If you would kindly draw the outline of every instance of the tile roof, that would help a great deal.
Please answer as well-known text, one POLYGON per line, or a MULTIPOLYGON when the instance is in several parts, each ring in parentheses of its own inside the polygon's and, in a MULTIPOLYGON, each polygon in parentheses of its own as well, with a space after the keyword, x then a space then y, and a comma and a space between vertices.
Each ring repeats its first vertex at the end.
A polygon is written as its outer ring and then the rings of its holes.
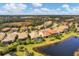
POLYGON ((12 28, 7 28, 9 27, 1 29, 1 31, 8 31, 12 28))
POLYGON ((28 38, 28 33, 26 32, 22 32, 17 34, 18 35, 18 39, 24 39, 28 38))
POLYGON ((7 34, 7 36, 0 42, 10 42, 11 40, 11 42, 15 41, 16 35, 17 37, 16 33, 9 33, 11 34, 7 34))

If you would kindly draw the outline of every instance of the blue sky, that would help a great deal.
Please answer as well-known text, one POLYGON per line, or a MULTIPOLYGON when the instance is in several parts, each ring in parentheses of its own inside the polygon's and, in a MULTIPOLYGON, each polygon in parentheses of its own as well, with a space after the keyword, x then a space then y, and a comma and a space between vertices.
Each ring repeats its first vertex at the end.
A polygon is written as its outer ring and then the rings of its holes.
POLYGON ((0 15, 79 15, 79 4, 77 3, 0 3, 0 15))

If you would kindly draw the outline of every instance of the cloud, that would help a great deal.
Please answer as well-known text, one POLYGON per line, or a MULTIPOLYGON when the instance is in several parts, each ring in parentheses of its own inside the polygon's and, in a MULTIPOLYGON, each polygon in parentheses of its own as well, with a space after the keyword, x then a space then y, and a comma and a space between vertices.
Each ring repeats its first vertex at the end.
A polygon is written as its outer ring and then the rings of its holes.
POLYGON ((27 7, 28 6, 24 4, 20 4, 8 3, 10 4, 6 4, 1 7, 0 6, 0 11, 1 13, 0 14, 12 14, 10 15, 15 14, 22 14, 27 7))
POLYGON ((39 8, 35 9, 28 13, 30 15, 78 15, 79 13, 79 8, 77 7, 69 7, 65 5, 65 7, 68 7, 66 9, 60 8, 53 9, 52 7, 52 9, 46 8, 41 7, 43 8, 39 8))
POLYGON ((71 7, 71 6, 67 4, 64 4, 60 6, 63 8, 58 7, 60 8, 52 8, 54 7, 50 8, 43 7, 39 8, 35 8, 27 14, 32 15, 76 15, 77 14, 78 16, 79 12, 78 14, 79 10, 79 7, 71 7))
POLYGON ((41 8, 41 11, 46 11, 46 12, 51 10, 47 8, 41 8))
POLYGON ((67 4, 63 4, 62 7, 63 7, 65 11, 71 12, 71 7, 67 4))
POLYGON ((32 3, 32 6, 35 7, 42 7, 42 4, 40 3, 32 3))
POLYGON ((65 14, 70 15, 79 15, 79 6, 77 6, 73 7, 68 5, 69 4, 65 4, 61 6, 66 10, 64 10, 65 14))
POLYGON ((79 7, 76 7, 71 9, 75 12, 79 12, 79 7))
POLYGON ((67 8, 71 7, 67 4, 62 5, 63 8, 67 8))
POLYGON ((54 7, 50 8, 47 8, 43 6, 43 4, 38 3, 32 4, 32 7, 30 7, 30 9, 28 4, 16 3, 18 4, 12 3, 8 3, 10 4, 5 4, 2 6, 0 6, 0 15, 79 15, 79 6, 74 6, 76 7, 72 6, 68 5, 70 4, 64 4, 57 8, 52 8, 54 7), (33 6, 34 8, 32 8, 33 6), (28 8, 28 12, 27 10, 28 8))
POLYGON ((33 15, 57 15, 61 14, 61 15, 65 13, 63 10, 62 12, 60 8, 60 10, 56 9, 43 8, 39 8, 41 9, 35 9, 33 10, 28 14, 33 15))

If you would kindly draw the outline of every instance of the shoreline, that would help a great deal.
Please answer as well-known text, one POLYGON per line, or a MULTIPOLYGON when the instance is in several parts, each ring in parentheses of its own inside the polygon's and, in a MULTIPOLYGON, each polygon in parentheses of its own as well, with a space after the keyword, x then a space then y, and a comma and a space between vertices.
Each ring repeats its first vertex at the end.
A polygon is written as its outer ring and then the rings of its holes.
MULTIPOLYGON (((79 35, 76 33, 72 32, 68 34, 65 34, 65 38, 64 36, 61 40, 50 41, 48 44, 43 44, 39 45, 38 43, 38 45, 33 47, 34 48, 41 47, 53 44, 57 43, 62 42, 65 40, 66 40, 70 37, 76 36, 79 37, 79 35)), ((36 52, 35 50, 34 52, 36 52)), ((39 53, 38 51, 37 53, 39 53)), ((41 52, 40 54, 42 54, 41 52)), ((44 53, 44 55, 45 55, 45 54, 44 53)))
POLYGON ((70 37, 76 36, 79 37, 79 35, 73 32, 72 32, 68 34, 63 34, 64 38, 63 36, 61 40, 59 40, 57 39, 53 41, 46 42, 46 41, 42 43, 38 44, 34 44, 26 45, 26 48, 30 51, 34 52, 35 54, 35 56, 39 56, 39 55, 43 56, 44 54, 37 52, 33 50, 34 48, 41 47, 53 44, 61 42, 65 40, 70 37), (30 48, 29 49, 29 47, 30 47, 30 48))
MULTIPOLYGON (((42 48, 47 46, 55 45, 60 43, 63 42, 64 40, 67 40, 68 38, 75 37, 75 36, 71 36, 63 40, 57 42, 52 43, 48 45, 43 45, 43 46, 35 47, 32 49, 37 52, 40 53, 46 56, 50 56, 50 55, 46 54, 46 53, 40 50, 40 48, 42 48)), ((77 38, 78 36, 76 36, 77 38)), ((78 52, 79 52, 79 51, 78 52)), ((52 56, 52 55, 51 56, 52 56)))
POLYGON ((44 45, 37 46, 33 48, 34 51, 45 55, 48 55, 43 52, 38 50, 38 49, 42 47, 54 45, 62 42, 65 40, 67 40, 69 38, 74 36, 70 36, 70 37, 57 41, 44 45))
MULTIPOLYGON (((35 48, 40 47, 52 45, 50 44, 57 44, 64 41, 65 40, 66 40, 71 37, 74 37, 76 35, 72 35, 64 39, 51 41, 49 43, 42 45, 37 44, 37 46, 33 48, 35 48), (39 46, 38 47, 38 45, 39 45, 39 46)), ((77 37, 78 37, 78 36, 77 35, 77 37)))
MULTIPOLYGON (((79 37, 79 35, 77 33, 72 32, 68 33, 64 33, 62 34, 63 36, 63 38, 62 36, 60 40, 56 39, 55 39, 52 41, 50 41, 50 38, 43 38, 46 40, 42 42, 37 44, 31 44, 25 45, 25 48, 27 48, 29 52, 33 52, 34 54, 34 56, 44 56, 44 54, 34 51, 33 49, 39 47, 45 46, 53 44, 58 44, 56 43, 62 42, 68 38, 74 36, 75 36, 79 37)), ((18 56, 20 56, 19 54, 18 56)))

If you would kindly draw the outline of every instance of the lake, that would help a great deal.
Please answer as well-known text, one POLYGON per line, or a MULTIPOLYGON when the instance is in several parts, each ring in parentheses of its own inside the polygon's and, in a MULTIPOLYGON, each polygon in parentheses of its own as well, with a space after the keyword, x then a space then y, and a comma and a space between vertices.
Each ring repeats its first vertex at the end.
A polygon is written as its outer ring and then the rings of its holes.
POLYGON ((74 52, 79 49, 79 37, 77 37, 73 36, 75 37, 70 37, 67 39, 63 41, 56 44, 53 44, 46 46, 36 48, 35 50, 46 55, 51 56, 73 56, 74 52))

